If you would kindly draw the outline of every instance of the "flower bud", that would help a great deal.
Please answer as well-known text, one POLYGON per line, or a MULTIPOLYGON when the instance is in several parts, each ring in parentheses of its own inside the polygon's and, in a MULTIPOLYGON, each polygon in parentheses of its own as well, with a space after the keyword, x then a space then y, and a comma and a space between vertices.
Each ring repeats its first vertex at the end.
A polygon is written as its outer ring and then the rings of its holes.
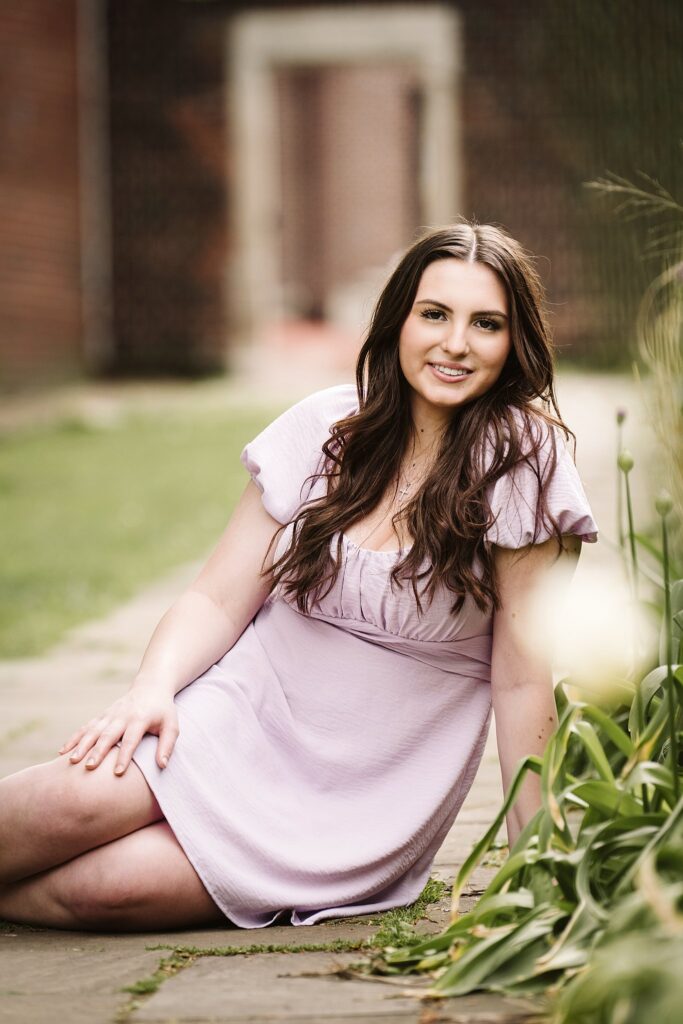
POLYGON ((632 455, 629 451, 624 449, 619 455, 617 460, 619 469, 627 474, 631 471, 634 465, 634 460, 632 455))
POLYGON ((618 425, 623 424, 627 417, 627 409, 621 407, 616 410, 616 421, 618 425))
POLYGON ((658 514, 664 519, 673 509, 673 501, 667 490, 661 490, 655 500, 655 507, 658 514))

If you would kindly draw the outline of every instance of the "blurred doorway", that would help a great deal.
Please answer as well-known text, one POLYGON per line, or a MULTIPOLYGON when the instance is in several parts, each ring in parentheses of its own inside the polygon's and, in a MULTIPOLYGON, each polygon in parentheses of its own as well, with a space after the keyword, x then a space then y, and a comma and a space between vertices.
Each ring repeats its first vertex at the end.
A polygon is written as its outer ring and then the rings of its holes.
POLYGON ((368 5, 245 12, 233 17, 229 35, 231 153, 231 250, 228 282, 232 323, 238 344, 253 345, 276 323, 325 323, 357 341, 393 255, 411 241, 420 226, 454 218, 461 209, 459 117, 459 23, 455 11, 440 4, 421 3, 379 7, 368 5))
POLYGON ((365 65, 308 67, 295 65, 276 71, 280 136, 281 242, 281 274, 285 315, 352 324, 357 305, 362 305, 375 268, 383 269, 389 257, 408 242, 421 220, 419 193, 419 145, 420 95, 418 77, 411 67, 388 64, 381 66, 365 65))

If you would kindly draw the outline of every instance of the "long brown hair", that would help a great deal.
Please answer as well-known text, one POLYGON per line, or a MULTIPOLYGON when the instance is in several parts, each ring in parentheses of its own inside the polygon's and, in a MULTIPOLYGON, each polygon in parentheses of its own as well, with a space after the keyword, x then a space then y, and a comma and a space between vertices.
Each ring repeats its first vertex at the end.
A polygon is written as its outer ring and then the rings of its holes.
POLYGON ((545 493, 557 459, 552 428, 549 463, 543 466, 538 454, 545 434, 539 426, 555 424, 569 434, 560 417, 554 392, 552 343, 544 309, 544 292, 531 258, 516 241, 495 226, 462 222, 426 234, 407 250, 380 295, 356 366, 359 412, 336 423, 322 448, 320 473, 328 482, 326 496, 305 505, 294 519, 292 545, 272 566, 272 582, 294 597, 300 610, 306 612, 333 588, 342 559, 342 531, 372 512, 396 478, 413 430, 409 398, 410 390, 399 365, 398 348, 401 329, 413 305, 424 268, 436 260, 454 258, 488 265, 504 284, 509 302, 511 349, 500 376, 489 391, 455 411, 443 435, 434 464, 419 492, 393 519, 403 521, 414 543, 397 562, 390 577, 395 585, 409 580, 420 610, 422 597, 430 601, 440 583, 454 594, 453 612, 459 611, 468 593, 482 611, 500 604, 491 550, 483 538, 494 519, 486 497, 487 488, 520 461, 526 461, 538 478, 539 496, 534 541, 545 521, 560 541, 559 527, 547 510, 545 493), (530 404, 540 398, 543 409, 530 404), (490 451, 484 460, 485 441, 490 451))

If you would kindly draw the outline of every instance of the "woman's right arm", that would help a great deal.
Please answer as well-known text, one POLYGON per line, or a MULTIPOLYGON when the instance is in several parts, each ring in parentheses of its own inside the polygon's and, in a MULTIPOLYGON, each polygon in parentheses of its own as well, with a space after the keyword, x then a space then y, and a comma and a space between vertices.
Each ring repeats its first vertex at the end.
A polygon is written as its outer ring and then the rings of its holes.
POLYGON ((70 762, 76 763, 86 758, 86 767, 94 770, 117 742, 122 741, 114 772, 122 775, 143 735, 149 732, 159 736, 156 759, 160 768, 166 767, 178 734, 177 718, 173 696, 209 668, 232 647, 269 595, 269 584, 260 572, 273 564, 271 542, 280 525, 263 507, 259 490, 252 481, 247 486, 218 544, 195 581, 181 594, 157 625, 129 691, 100 716, 77 730, 61 748, 60 754, 70 753, 70 762))

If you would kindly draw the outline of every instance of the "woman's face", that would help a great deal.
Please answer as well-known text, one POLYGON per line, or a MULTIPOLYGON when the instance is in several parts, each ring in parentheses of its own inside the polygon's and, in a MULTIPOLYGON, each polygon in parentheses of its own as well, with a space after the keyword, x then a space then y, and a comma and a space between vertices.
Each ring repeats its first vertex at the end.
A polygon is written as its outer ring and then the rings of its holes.
POLYGON ((496 273, 485 264, 449 258, 431 262, 422 274, 414 302, 401 330, 399 344, 399 362, 405 378, 410 386, 413 418, 447 420, 454 410, 487 392, 499 377, 511 348, 508 299, 504 285, 496 273))

